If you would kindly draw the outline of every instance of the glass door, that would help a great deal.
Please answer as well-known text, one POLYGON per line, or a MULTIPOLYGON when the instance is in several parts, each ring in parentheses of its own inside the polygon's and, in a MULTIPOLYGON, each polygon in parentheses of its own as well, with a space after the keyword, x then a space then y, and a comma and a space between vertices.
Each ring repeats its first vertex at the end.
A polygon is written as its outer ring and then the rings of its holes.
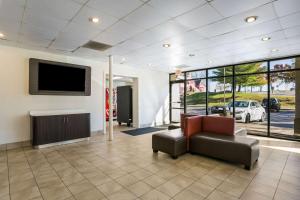
POLYGON ((180 114, 183 113, 184 113, 184 84, 183 82, 181 83, 172 83, 171 86, 171 123, 179 123, 180 121, 180 114))

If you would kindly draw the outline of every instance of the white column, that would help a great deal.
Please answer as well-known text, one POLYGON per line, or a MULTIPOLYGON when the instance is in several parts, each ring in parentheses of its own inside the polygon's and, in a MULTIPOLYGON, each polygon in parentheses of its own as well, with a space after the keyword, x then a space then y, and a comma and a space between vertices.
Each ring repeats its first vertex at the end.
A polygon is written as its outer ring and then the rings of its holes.
POLYGON ((113 58, 110 54, 109 57, 109 141, 112 141, 113 139, 113 106, 112 108, 113 102, 113 77, 112 68, 113 58))

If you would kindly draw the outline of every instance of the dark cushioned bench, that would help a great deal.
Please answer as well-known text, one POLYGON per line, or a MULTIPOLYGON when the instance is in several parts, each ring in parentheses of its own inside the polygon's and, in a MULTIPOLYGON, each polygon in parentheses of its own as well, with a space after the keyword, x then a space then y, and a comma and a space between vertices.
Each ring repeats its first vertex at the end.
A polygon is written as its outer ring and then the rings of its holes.
POLYGON ((259 156, 259 151, 258 140, 245 137, 246 136, 240 136, 232 135, 234 136, 221 135, 210 133, 203 132, 200 134, 196 134, 190 137, 190 153, 197 153, 233 162, 237 163, 244 164, 246 169, 250 169, 257 160, 259 156))
POLYGON ((180 155, 186 153, 187 149, 186 138, 183 134, 181 129, 180 128, 178 129, 170 130, 165 132, 154 134, 152 136, 152 146, 153 152, 157 153, 159 151, 169 154, 175 159, 180 155))

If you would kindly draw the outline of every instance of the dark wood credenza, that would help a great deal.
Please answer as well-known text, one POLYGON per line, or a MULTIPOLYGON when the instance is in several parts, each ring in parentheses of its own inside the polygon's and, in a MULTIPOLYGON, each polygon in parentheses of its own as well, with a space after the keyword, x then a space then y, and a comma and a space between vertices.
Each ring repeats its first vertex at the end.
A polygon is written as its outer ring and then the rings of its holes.
POLYGON ((90 113, 75 113, 77 114, 72 114, 38 115, 30 115, 31 123, 32 145, 36 147, 39 147, 43 145, 61 142, 78 139, 90 137, 90 113))

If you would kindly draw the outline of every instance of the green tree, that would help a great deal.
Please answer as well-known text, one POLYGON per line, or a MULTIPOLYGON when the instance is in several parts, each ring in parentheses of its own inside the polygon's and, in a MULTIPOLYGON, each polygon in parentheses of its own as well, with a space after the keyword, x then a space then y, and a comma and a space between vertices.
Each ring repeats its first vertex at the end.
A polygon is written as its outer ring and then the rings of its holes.
MULTIPOLYGON (((263 72, 267 70, 267 66, 262 66, 262 63, 253 63, 249 64, 239 65, 235 67, 235 74, 249 74, 251 75, 241 76, 236 76, 235 78, 236 82, 235 82, 237 89, 238 92, 240 92, 242 87, 249 86, 253 87, 256 86, 261 86, 267 83, 267 81, 265 77, 266 76, 262 74, 256 75, 252 75, 252 73, 263 72)), ((225 76, 232 75, 233 71, 232 67, 226 67, 224 68, 219 68, 214 70, 213 73, 214 76, 225 76)), ((226 77, 225 82, 223 77, 217 77, 219 78, 215 78, 219 83, 223 83, 228 84, 226 83, 232 84, 232 80, 231 78, 227 78, 226 77)))

